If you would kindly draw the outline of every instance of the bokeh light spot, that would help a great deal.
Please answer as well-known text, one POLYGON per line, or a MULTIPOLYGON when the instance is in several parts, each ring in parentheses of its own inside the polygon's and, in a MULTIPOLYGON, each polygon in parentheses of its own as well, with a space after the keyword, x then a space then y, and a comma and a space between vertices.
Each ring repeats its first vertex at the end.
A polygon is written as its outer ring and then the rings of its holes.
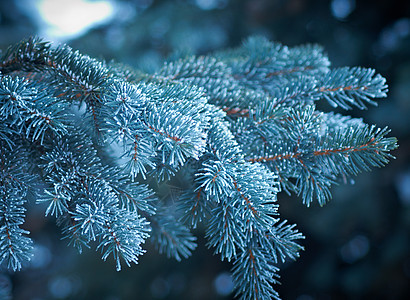
POLYGON ((223 272, 216 277, 214 281, 214 286, 217 293, 218 294, 222 296, 226 296, 230 294, 233 290, 234 286, 232 278, 230 274, 226 272, 223 272))
POLYGON ((347 263, 353 263, 365 256, 368 253, 369 249, 369 242, 368 238, 362 235, 357 235, 352 239, 344 245, 342 247, 340 251, 343 262, 344 261, 347 263))
POLYGON ((108 1, 98 1, 76 0, 64 1, 66 0, 39 0, 37 3, 37 8, 41 17, 45 23, 44 31, 43 35, 50 39, 63 39, 77 37, 89 30, 90 28, 108 21, 114 15, 114 7, 112 3, 108 1))
POLYGON ((356 5, 355 0, 332 0, 331 4, 330 6, 332 15, 337 19, 341 19, 340 20, 344 19, 350 15, 354 10, 356 5))

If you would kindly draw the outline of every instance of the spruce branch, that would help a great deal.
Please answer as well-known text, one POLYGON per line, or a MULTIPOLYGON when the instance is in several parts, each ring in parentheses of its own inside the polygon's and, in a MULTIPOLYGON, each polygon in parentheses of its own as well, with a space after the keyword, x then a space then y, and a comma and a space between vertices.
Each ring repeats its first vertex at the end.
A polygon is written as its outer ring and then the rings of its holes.
POLYGON ((0 238, 0 265, 14 271, 21 270, 24 264, 30 260, 32 255, 33 241, 27 236, 30 232, 21 228, 24 222, 26 210, 24 206, 27 200, 28 193, 34 191, 32 185, 35 179, 33 175, 31 175, 27 172, 26 165, 27 153, 23 147, 15 147, 15 153, 11 154, 1 140, 0 142, 0 238))
POLYGON ((259 299, 280 298, 273 286, 278 280, 278 264, 297 258, 303 249, 299 241, 304 238, 294 225, 282 220, 279 213, 278 195, 283 191, 299 195, 308 207, 314 200, 323 206, 331 197, 331 186, 361 172, 386 165, 397 145, 396 139, 388 136, 390 129, 367 125, 362 119, 317 110, 316 102, 325 98, 330 104, 346 109, 376 104, 375 99, 385 97, 387 90, 385 79, 370 69, 356 67, 332 69, 323 48, 317 45, 289 47, 258 37, 251 37, 237 48, 205 56, 180 55, 167 62, 155 74, 147 74, 113 62, 107 63, 82 54, 66 45, 55 46, 38 38, 30 38, 7 49, 0 57, 0 262, 7 269, 18 270, 29 260, 32 241, 21 227, 25 219, 25 206, 32 184, 42 186, 36 202, 45 204, 45 215, 54 217, 65 238, 81 252, 83 247, 92 247, 101 251, 103 260, 113 257, 118 271, 123 261, 129 267, 145 252, 142 246, 149 238, 159 251, 178 260, 189 257, 196 246, 196 238, 190 231, 195 228, 204 228, 207 245, 224 259, 233 262, 233 275, 236 292, 244 299, 259 299), (172 191, 171 182, 176 183, 177 195, 172 191))
POLYGON ((280 270, 273 263, 265 249, 262 248, 255 245, 250 244, 242 251, 238 260, 234 263, 233 276, 237 292, 236 296, 241 295, 241 299, 280 299, 279 294, 273 289, 272 284, 278 283, 277 279, 278 277, 277 272, 280 270))
POLYGON ((158 248, 160 253, 166 253, 168 258, 172 257, 181 262, 181 256, 184 258, 188 258, 196 247, 196 237, 192 235, 188 227, 181 223, 171 214, 169 214, 169 210, 163 208, 157 212, 157 214, 150 219, 152 224, 153 231, 152 238, 158 248))
POLYGON ((362 109, 366 109, 366 102, 373 105, 377 104, 371 99, 378 98, 382 98, 387 96, 387 87, 385 78, 378 74, 375 74, 375 70, 357 67, 353 68, 344 67, 331 70, 322 78, 317 88, 316 92, 320 94, 334 107, 339 106, 345 109, 351 109, 352 105, 362 109))

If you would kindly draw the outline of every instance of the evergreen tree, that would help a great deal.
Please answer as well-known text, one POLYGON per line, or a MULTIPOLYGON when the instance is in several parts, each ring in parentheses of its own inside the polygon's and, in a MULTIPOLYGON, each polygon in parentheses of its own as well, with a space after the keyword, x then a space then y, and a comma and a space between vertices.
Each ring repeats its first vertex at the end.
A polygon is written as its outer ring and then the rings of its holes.
POLYGON ((25 217, 25 204, 29 194, 34 194, 37 201, 48 205, 45 214, 55 217, 65 238, 81 252, 83 247, 94 247, 102 251, 102 259, 113 256, 118 271, 125 264, 137 263, 139 256, 145 252, 142 245, 149 237, 156 245, 159 251, 177 259, 187 258, 196 247, 195 238, 191 232, 200 222, 205 226, 208 243, 221 258, 233 262, 232 272, 237 293, 244 299, 261 299, 280 298, 272 284, 278 281, 278 264, 289 259, 296 259, 303 248, 298 242, 305 237, 294 226, 279 218, 277 196, 280 191, 298 194, 307 207, 315 200, 322 206, 331 199, 330 187, 334 184, 346 182, 348 178, 372 167, 385 165, 391 157, 390 151, 397 147, 396 138, 386 137, 390 130, 367 125, 362 120, 332 112, 321 112, 316 107, 317 101, 325 100, 333 106, 347 110, 377 104, 373 99, 386 97, 387 86, 383 77, 366 68, 332 68, 322 48, 316 44, 290 48, 256 36, 247 40, 238 48, 198 57, 181 54, 170 58, 155 74, 148 74, 117 63, 96 60, 73 50, 67 45, 56 46, 37 38, 31 38, 9 48, 0 57, 0 78, 0 261, 3 266, 14 271, 21 269, 30 258, 32 243, 27 231, 21 228, 25 217), (179 182, 177 198, 171 189, 161 189, 161 184, 177 177, 179 182))

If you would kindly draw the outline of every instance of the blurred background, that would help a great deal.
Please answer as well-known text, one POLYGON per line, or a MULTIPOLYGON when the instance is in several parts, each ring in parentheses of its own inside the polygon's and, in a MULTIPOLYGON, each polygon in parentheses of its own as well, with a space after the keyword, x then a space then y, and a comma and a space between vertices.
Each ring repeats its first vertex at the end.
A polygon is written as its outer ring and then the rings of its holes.
MULTIPOLYGON (((356 184, 334 187, 332 201, 324 207, 304 207, 299 199, 280 194, 279 199, 281 216, 296 224, 306 237, 302 242, 306 249, 298 260, 281 266, 281 285, 275 287, 283 299, 311 300, 316 299, 410 299, 410 1, 396 0, 377 1, 371 0, 122 0, 115 1, 55 0, 2 0, 0 4, 0 48, 4 50, 11 44, 31 35, 38 35, 52 41, 67 43, 84 53, 94 57, 118 61, 151 73, 160 66, 166 57, 179 50, 200 54, 238 45, 248 36, 258 34, 290 46, 306 43, 317 43, 323 45, 334 66, 360 66, 374 68, 386 78, 389 85, 389 97, 379 101, 379 106, 363 111, 341 112, 351 114, 379 127, 389 126, 399 141, 400 148, 393 153, 397 158, 384 168, 361 174, 354 179, 356 184)), ((233 299, 229 263, 223 262, 206 247, 201 227, 197 231, 199 245, 192 257, 179 263, 158 254, 150 243, 145 244, 147 251, 138 264, 117 273, 111 261, 102 262, 100 253, 88 249, 80 255, 63 240, 53 218, 44 218, 44 207, 29 204, 26 224, 35 242, 35 253, 32 261, 25 270, 14 274, 0 270, 0 299, 98 299, 109 300, 132 299, 233 299)))

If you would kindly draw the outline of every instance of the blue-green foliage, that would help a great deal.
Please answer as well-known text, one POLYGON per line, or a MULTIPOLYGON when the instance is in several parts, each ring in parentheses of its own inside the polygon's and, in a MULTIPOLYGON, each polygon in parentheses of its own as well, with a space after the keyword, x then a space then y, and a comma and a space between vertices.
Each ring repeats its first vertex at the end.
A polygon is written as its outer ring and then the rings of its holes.
POLYGON ((29 189, 35 177, 27 174, 26 163, 28 159, 25 149, 14 144, 12 149, 19 152, 19 156, 10 155, 11 149, 2 141, 0 141, 0 166, 1 170, 0 177, 0 233, 1 237, 0 242, 0 262, 9 269, 18 270, 22 269, 22 264, 30 259, 32 247, 32 240, 26 236, 30 233, 20 227, 24 222, 25 213, 26 209, 24 207, 29 189))
POLYGON ((81 54, 65 45, 55 47, 37 38, 28 39, 6 50, 0 59, 0 263, 8 269, 19 270, 30 258, 32 240, 20 226, 24 223, 25 204, 29 191, 35 193, 38 202, 46 204, 45 215, 55 217, 66 239, 81 251, 82 247, 94 247, 101 250, 103 259, 113 256, 119 271, 122 261, 129 265, 138 261, 138 256, 146 252, 141 246, 149 237, 161 252, 178 260, 190 256, 196 245, 191 229, 203 223, 209 245, 224 260, 233 261, 233 276, 237 293, 244 299, 280 298, 272 284, 278 281, 278 264, 298 257, 303 247, 297 242, 305 237, 279 216, 277 196, 281 190, 299 195, 307 206, 316 201, 323 206, 331 197, 330 186, 371 167, 385 165, 391 156, 389 152, 397 147, 395 139, 386 137, 389 130, 367 125, 360 119, 317 110, 315 102, 325 98, 334 107, 363 109, 376 98, 385 97, 387 89, 384 78, 368 68, 332 68, 321 46, 309 45, 292 48, 257 37, 249 38, 240 48, 199 57, 186 56, 167 62, 154 74, 145 74, 117 64, 102 62, 81 54), (179 185, 174 190, 166 183, 176 178, 179 185))

